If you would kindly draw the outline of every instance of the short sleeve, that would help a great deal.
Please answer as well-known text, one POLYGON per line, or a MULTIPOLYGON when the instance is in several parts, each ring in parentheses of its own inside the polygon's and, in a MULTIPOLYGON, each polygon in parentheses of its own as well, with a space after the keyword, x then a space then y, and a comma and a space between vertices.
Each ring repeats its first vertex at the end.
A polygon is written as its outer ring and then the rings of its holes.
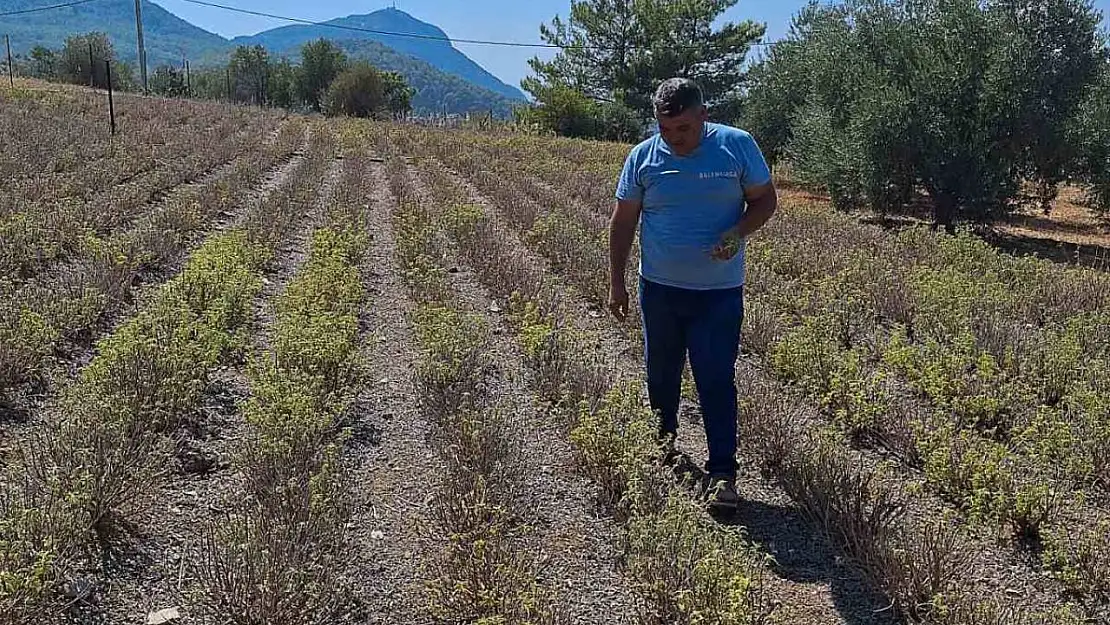
POLYGON ((639 179, 639 150, 633 149, 629 154, 625 161, 618 183, 616 193, 616 199, 624 201, 642 201, 644 194, 644 189, 639 179))
POLYGON ((738 152, 742 161, 742 172, 741 183, 744 188, 766 185, 771 182, 772 176, 764 156, 755 139, 748 132, 743 132, 738 135, 739 148, 738 152))

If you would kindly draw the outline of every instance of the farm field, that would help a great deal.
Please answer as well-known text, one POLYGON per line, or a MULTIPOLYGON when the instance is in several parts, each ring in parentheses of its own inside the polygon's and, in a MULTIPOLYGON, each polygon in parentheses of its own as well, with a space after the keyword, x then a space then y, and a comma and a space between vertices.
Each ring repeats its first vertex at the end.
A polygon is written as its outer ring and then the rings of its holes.
POLYGON ((867 225, 800 191, 786 189, 776 218, 750 242, 740 392, 741 506, 734 519, 714 519, 694 501, 689 481, 706 453, 695 395, 685 392, 679 444, 684 472, 660 468, 644 389, 639 318, 620 324, 607 316, 607 224, 614 182, 629 146, 283 115, 243 107, 120 96, 118 137, 108 139, 97 93, 27 84, 0 94, 0 198, 0 623, 145 623, 156 614, 183 624, 447 623, 826 624, 1110 624, 1110 274, 1000 253, 974 237, 867 225))

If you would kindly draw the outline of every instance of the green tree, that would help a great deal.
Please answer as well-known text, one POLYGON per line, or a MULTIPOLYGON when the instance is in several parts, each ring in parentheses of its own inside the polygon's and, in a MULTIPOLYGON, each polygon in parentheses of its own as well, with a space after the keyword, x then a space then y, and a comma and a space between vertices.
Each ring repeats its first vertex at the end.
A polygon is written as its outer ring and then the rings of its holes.
POLYGON ((149 89, 152 93, 166 97, 184 97, 188 95, 188 86, 184 70, 168 65, 164 65, 156 68, 150 76, 148 82, 149 89))
POLYGON ((367 117, 377 119, 385 119, 395 116, 396 112, 392 107, 404 100, 404 94, 395 93, 398 88, 408 89, 407 85, 398 76, 383 72, 366 62, 356 62, 341 73, 331 84, 325 96, 325 110, 330 115, 344 115, 354 117, 367 117))
POLYGON ((756 137, 765 156, 772 166, 781 160, 794 135, 794 117, 811 95, 811 83, 814 76, 820 73, 812 67, 812 63, 837 55, 839 46, 833 43, 843 29, 843 23, 838 11, 825 9, 813 4, 802 10, 793 20, 790 32, 784 40, 769 48, 762 58, 751 67, 746 78, 747 95, 742 106, 741 124, 756 137))
POLYGON ((881 211, 911 201, 916 187, 924 188, 933 202, 935 223, 951 228, 958 218, 987 221, 1017 205, 1024 181, 1038 182, 1043 202, 1076 164, 1078 147, 1068 130, 1106 53, 1097 35, 1097 15, 1086 0, 853 0, 833 6, 812 4, 798 15, 785 42, 775 46, 752 71, 744 119, 773 157, 788 155, 804 181, 825 188, 842 207, 868 204, 881 211))
POLYGON ((386 107, 393 119, 402 119, 412 111, 412 99, 416 91, 409 86, 405 79, 399 72, 382 72, 386 101, 386 107))
POLYGON ((236 102, 262 105, 266 103, 266 84, 270 69, 270 63, 269 54, 262 45, 253 46, 239 46, 234 50, 228 65, 231 83, 231 99, 236 102))
POLYGON ((190 77, 192 96, 198 98, 216 100, 223 100, 227 98, 227 82, 229 74, 226 67, 216 67, 204 69, 192 68, 190 77))
POLYGON ((325 94, 332 82, 347 66, 347 58, 344 52, 328 39, 320 39, 306 44, 302 48, 302 60, 298 78, 297 89, 299 98, 314 110, 321 111, 325 94))
POLYGON ((1049 212, 1059 186, 1067 177, 1068 164, 1077 159, 1077 146, 1067 132, 1090 85, 1107 58, 1098 32, 1101 16, 1086 0, 994 0, 991 9, 999 24, 1002 41, 1007 42, 995 52, 996 69, 992 74, 988 89, 997 108, 994 114, 1005 119, 1021 138, 1022 172, 1025 178, 1037 183, 1037 197, 1045 213, 1049 212), (1021 98, 1013 99, 1013 94, 1021 94, 1021 98))
POLYGON ((536 85, 534 94, 541 103, 536 106, 519 108, 516 113, 517 123, 536 132, 549 132, 562 136, 577 138, 595 138, 599 131, 600 123, 596 102, 578 90, 566 85, 557 84, 553 85, 536 85))
POLYGON ((270 105, 285 108, 294 108, 300 103, 299 88, 299 82, 301 75, 300 70, 287 59, 283 58, 279 62, 271 64, 269 68, 269 77, 266 84, 267 92, 267 100, 270 105))
POLYGON ((1103 66, 1099 79, 1089 88, 1078 113, 1073 120, 1071 135, 1078 146, 1079 155, 1076 170, 1076 178, 1087 185, 1091 206, 1104 217, 1110 217, 1110 64, 1103 66))
POLYGON ((58 55, 55 51, 40 45, 37 45, 30 50, 28 71, 32 77, 47 80, 57 79, 59 70, 59 62, 58 55))
POLYGON ((723 13, 736 4, 734 0, 572 0, 569 20, 556 17, 550 25, 541 25, 541 37, 547 43, 563 48, 550 62, 535 58, 528 61, 536 76, 524 79, 522 86, 541 102, 543 94, 563 94, 556 87, 570 87, 597 101, 617 102, 635 110, 644 120, 653 116, 651 98, 657 84, 666 78, 682 76, 697 80, 702 86, 710 106, 721 105, 738 98, 745 71, 744 66, 750 47, 765 33, 765 26, 749 21, 718 24, 723 13))
POLYGON ((92 32, 87 34, 68 37, 60 56, 60 78, 67 82, 82 85, 89 85, 99 88, 108 88, 108 69, 105 62, 111 62, 115 70, 116 58, 112 44, 104 32, 92 32))

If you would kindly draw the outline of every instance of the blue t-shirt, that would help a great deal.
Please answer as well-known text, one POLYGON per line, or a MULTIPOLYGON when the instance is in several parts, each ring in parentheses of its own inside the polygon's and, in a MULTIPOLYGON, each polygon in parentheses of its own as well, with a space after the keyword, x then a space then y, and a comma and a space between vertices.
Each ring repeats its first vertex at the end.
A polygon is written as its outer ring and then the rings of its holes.
POLYGON ((770 183, 771 175, 760 149, 750 133, 726 125, 706 123, 704 138, 694 152, 686 156, 675 155, 659 133, 633 148, 626 160, 616 192, 618 200, 642 200, 640 231, 641 256, 640 275, 647 280, 669 286, 698 290, 735 288, 744 285, 744 244, 733 260, 717 261, 710 254, 725 232, 738 223, 745 209, 744 188, 770 183))

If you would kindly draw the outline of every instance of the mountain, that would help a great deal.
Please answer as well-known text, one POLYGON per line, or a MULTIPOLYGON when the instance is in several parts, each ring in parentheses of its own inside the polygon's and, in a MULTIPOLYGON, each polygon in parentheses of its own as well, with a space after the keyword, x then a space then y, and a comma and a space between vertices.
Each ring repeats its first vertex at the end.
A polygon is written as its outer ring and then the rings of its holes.
MULTIPOLYGON (((303 43, 322 37, 336 41, 352 58, 362 58, 383 69, 400 72, 416 91, 413 102, 416 114, 483 112, 491 111, 500 116, 507 115, 513 106, 525 99, 520 91, 503 83, 445 41, 370 34, 321 26, 295 26, 279 28, 231 41, 195 26, 148 0, 141 0, 149 70, 161 64, 180 64, 183 57, 190 59, 194 67, 224 64, 236 45, 263 45, 273 53, 298 62, 300 47, 303 43)), ((36 45, 59 49, 70 35, 99 31, 107 33, 120 59, 133 63, 137 57, 133 0, 97 0, 86 4, 0 18, 0 33, 10 33, 13 54, 25 54, 36 45)), ((365 15, 342 18, 331 22, 365 29, 416 34, 438 39, 446 37, 442 30, 396 10, 388 9, 365 15)), ((54 5, 59 0, 0 0, 0 13, 54 5)))
MULTIPOLYGON (((99 0, 95 2, 65 8, 0 18, 0 33, 10 34, 14 54, 24 53, 37 45, 53 48, 61 48, 67 36, 94 31, 106 32, 112 42, 118 55, 122 60, 133 61, 137 58, 137 38, 135 28, 133 0, 99 0)), ((226 54, 230 49, 230 43, 222 37, 195 26, 147 0, 142 0, 142 7, 148 64, 151 69, 160 64, 173 63, 180 64, 182 57, 196 59, 216 54, 226 54)), ((0 5, 0 13, 49 6, 57 3, 50 0, 4 0, 0 5)))
POLYGON ((355 15, 328 21, 321 25, 293 25, 276 28, 248 37, 237 37, 231 43, 249 45, 260 44, 270 50, 281 53, 297 50, 305 43, 322 38, 343 42, 351 40, 376 41, 396 51, 422 60, 440 70, 456 76, 510 99, 523 101, 525 97, 521 91, 501 81, 454 47, 447 39, 446 33, 437 27, 419 20, 400 10, 390 8, 363 15, 355 15), (341 29, 334 26, 358 29, 415 35, 421 38, 370 33, 341 29))

